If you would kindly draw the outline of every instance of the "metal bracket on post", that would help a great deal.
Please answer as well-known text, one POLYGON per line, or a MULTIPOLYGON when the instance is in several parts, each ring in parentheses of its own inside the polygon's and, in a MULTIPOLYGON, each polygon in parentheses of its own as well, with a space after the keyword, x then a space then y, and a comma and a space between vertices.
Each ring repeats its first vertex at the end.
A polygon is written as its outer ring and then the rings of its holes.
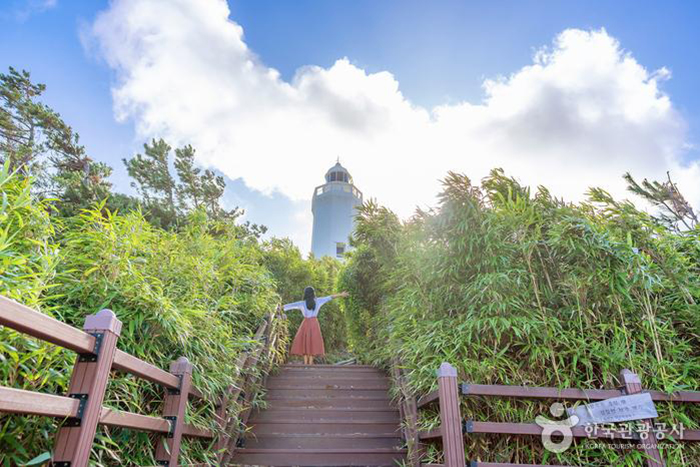
POLYGON ((169 421, 170 422, 169 431, 167 435, 167 438, 173 438, 177 421, 177 417, 175 416, 164 416, 163 418, 169 421))
POLYGON ((179 381, 178 383, 178 387, 176 388, 167 388, 167 391, 168 395, 179 395, 181 394, 182 382, 182 375, 175 375, 177 376, 179 381))
POLYGON ((473 431, 473 421, 471 420, 464 420, 462 424, 462 433, 465 434, 472 433, 473 431))
POLYGON ((79 354, 78 362, 96 362, 99 355, 104 337, 104 332, 89 332, 89 334, 95 337, 95 344, 92 353, 83 353, 79 354))
POLYGON ((62 425, 64 427, 77 427, 81 426, 83 416, 85 408, 88 398, 88 394, 69 394, 68 397, 80 400, 77 412, 75 417, 70 417, 66 419, 62 425))

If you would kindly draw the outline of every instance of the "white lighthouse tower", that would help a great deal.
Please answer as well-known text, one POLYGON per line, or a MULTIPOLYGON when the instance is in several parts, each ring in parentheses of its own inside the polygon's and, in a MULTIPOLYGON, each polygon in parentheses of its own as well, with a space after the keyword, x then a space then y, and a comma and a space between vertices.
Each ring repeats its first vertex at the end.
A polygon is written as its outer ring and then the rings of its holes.
POLYGON ((348 240, 354 225, 355 208, 363 203, 363 195, 353 184, 352 178, 349 173, 338 161, 325 175, 326 183, 315 189, 312 202, 312 210, 314 219, 312 237, 312 253, 317 257, 329 256, 334 257, 342 257, 348 247, 348 240))

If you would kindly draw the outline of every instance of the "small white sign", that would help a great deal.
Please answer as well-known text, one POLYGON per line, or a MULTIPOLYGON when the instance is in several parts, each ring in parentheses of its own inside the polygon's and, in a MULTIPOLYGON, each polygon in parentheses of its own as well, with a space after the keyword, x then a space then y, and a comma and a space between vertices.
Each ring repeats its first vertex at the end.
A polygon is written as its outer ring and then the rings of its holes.
POLYGON ((656 418, 658 415, 653 401, 649 393, 642 393, 633 395, 617 397, 589 404, 583 405, 567 410, 568 415, 578 417, 578 421, 575 426, 597 424, 602 424, 647 419, 656 418))

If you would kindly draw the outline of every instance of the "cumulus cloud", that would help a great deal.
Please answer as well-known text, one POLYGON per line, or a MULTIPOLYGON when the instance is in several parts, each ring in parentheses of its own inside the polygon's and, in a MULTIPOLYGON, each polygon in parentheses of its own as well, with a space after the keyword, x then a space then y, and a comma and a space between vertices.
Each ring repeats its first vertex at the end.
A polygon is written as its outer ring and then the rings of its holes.
POLYGON ((364 192, 406 216, 416 207, 433 204, 442 177, 450 170, 464 172, 477 181, 493 167, 500 167, 529 185, 545 184, 557 195, 578 200, 590 185, 602 186, 617 194, 623 194, 622 174, 629 170, 639 177, 661 178, 671 169, 694 200, 700 199, 697 189, 698 165, 682 166, 680 160, 687 145, 685 124, 658 85, 671 76, 667 69, 649 71, 604 30, 565 30, 534 55, 532 64, 507 75, 485 80, 483 102, 462 102, 427 108, 417 106, 401 93, 398 81, 390 72, 368 73, 342 57, 330 67, 303 66, 290 82, 282 79, 277 71, 264 64, 246 44, 242 28, 230 18, 225 0, 115 0, 95 19, 90 31, 98 52, 116 72, 117 81, 112 93, 118 119, 134 119, 141 137, 163 137, 177 144, 190 143, 198 148, 201 163, 218 169, 232 178, 242 177, 249 187, 268 193, 278 190, 293 199, 308 199, 326 169, 339 155, 364 192))

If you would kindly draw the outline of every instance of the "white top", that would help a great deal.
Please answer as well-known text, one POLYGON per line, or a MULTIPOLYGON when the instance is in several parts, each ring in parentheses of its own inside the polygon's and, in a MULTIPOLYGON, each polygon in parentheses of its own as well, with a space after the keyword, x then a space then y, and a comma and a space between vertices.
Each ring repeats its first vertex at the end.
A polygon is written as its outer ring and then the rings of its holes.
POLYGON ((332 296, 328 296, 315 299, 316 305, 314 309, 310 310, 306 307, 306 301, 300 301, 284 305, 283 307, 284 311, 288 311, 293 309, 297 309, 301 310, 305 318, 312 318, 317 316, 321 307, 326 303, 332 300, 333 298, 332 296))

